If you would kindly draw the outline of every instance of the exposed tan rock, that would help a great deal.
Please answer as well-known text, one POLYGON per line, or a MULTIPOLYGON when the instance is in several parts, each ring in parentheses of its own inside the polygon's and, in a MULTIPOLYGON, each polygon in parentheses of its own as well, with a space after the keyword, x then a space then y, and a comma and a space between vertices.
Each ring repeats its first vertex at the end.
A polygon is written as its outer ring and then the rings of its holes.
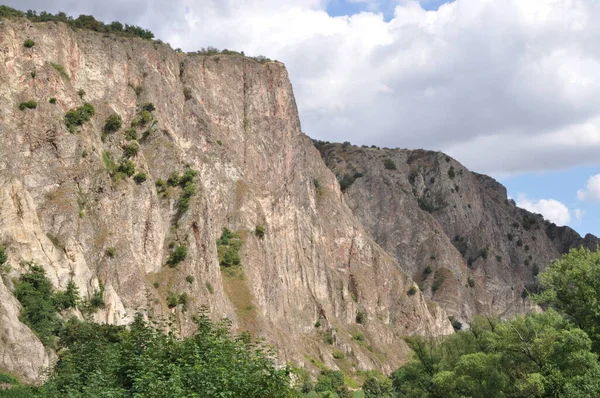
MULTIPOLYGON (((190 56, 173 52, 167 45, 71 29, 60 23, 31 23, 24 20, 0 21, 0 242, 8 247, 13 278, 27 269, 19 262, 32 260, 44 267, 55 288, 63 289, 72 277, 86 298, 103 286, 106 308, 94 314, 95 321, 126 325, 138 310, 156 318, 174 316, 182 335, 193 331, 191 317, 205 305, 215 318, 230 317, 239 330, 246 329, 274 344, 282 359, 309 364, 312 357, 336 368, 331 345, 324 342, 323 333, 332 333, 334 346, 345 351, 353 367, 391 370, 407 358, 407 349, 400 337, 412 334, 444 334, 452 331, 443 308, 430 307, 420 292, 411 297, 405 293, 413 283, 393 259, 375 243, 347 207, 336 180, 309 139, 301 131, 292 89, 284 66, 276 62, 260 63, 241 56, 190 56), (138 185, 131 179, 112 180, 102 157, 109 152, 116 161, 123 156, 124 132, 144 103, 154 103, 156 123, 140 141, 140 152, 132 158, 138 171, 145 172, 149 180, 138 185), (220 271, 216 243, 223 227, 240 232, 245 242, 241 252, 245 280, 230 279, 220 271), (169 188, 161 195, 153 183, 189 166, 199 172, 189 210, 178 218, 177 204, 182 188, 169 188), (84 100, 95 106, 95 117, 72 134, 63 123, 64 112, 83 104, 77 90, 85 90, 84 100), (165 266, 170 242, 188 245, 188 257, 175 269, 165 266), (113 112, 123 116, 123 129, 102 139, 104 120, 113 112), (186 312, 181 304, 170 310, 165 303, 168 291, 190 295, 186 312), (19 102, 36 99, 37 109, 19 111, 19 102), (252 234, 257 224, 267 228, 263 239, 252 234), (352 332, 365 334, 365 343, 351 339, 352 332), (29 37, 37 43, 26 49, 22 42, 29 37), (359 310, 366 315, 362 325, 355 321, 359 310), (64 65, 65 77, 51 63, 64 65), (188 88, 192 99, 185 100, 184 88, 188 88), (187 275, 195 277, 191 284, 185 280, 187 275), (54 105, 47 101, 52 96, 58 100, 54 105)), ((33 382, 52 358, 30 331, 18 321, 19 306, 4 284, 0 286, 2 329, 0 367, 33 382)))

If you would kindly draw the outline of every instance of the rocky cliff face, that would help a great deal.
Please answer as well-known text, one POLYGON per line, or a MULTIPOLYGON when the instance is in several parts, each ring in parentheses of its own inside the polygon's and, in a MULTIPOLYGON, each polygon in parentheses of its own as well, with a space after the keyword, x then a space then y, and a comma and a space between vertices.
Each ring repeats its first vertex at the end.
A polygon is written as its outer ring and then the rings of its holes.
MULTIPOLYGON (((29 260, 42 266, 56 288, 61 290, 73 279, 83 298, 102 292, 106 306, 92 314, 95 321, 126 325, 137 311, 159 318, 173 318, 182 335, 194 329, 190 318, 205 305, 215 318, 230 317, 238 330, 248 330, 274 344, 282 359, 305 363, 321 361, 331 368, 378 368, 388 372, 406 358, 406 348, 399 337, 412 334, 441 334, 452 332, 445 312, 418 293, 410 297, 406 292, 413 283, 401 267, 414 275, 416 268, 399 255, 401 266, 374 241, 346 205, 338 183, 300 127, 291 86, 284 66, 276 62, 260 63, 241 56, 192 56, 175 52, 161 43, 73 30, 60 23, 31 23, 25 20, 0 20, 0 243, 7 248, 11 270, 3 270, 0 286, 0 368, 33 383, 54 356, 18 318, 20 304, 11 294, 13 278, 26 271, 29 260), (242 272, 221 272, 216 243, 224 226, 239 233, 244 242, 241 251, 242 272), (156 187, 155 182, 190 168, 197 171, 194 194, 189 197, 189 209, 182 211, 180 186, 156 187), (96 110, 90 121, 69 131, 64 123, 65 112, 83 105, 90 102, 96 110), (115 170, 127 156, 148 179, 137 182, 115 170), (174 268, 165 265, 174 247, 186 245, 188 257, 174 268), (117 132, 102 131, 108 116, 120 114, 124 126, 117 132), (168 308, 168 294, 188 294, 188 304, 168 308), (149 122, 139 111, 147 103, 155 105, 149 122), (333 360, 332 349, 344 350, 347 360, 333 360), (19 109, 20 102, 37 101, 36 109, 19 109), (124 134, 134 120, 137 141, 124 134), (264 238, 253 234, 257 225, 265 228, 264 238), (138 143, 138 154, 122 148, 138 143), (27 38, 36 42, 30 49, 22 45, 27 38)), ((432 243, 444 242, 452 272, 460 271, 461 285, 469 273, 440 226, 438 233, 426 231, 414 232, 423 256, 434 254, 425 248, 432 243)), ((400 253, 392 235, 386 242, 375 229, 374 236, 394 255, 400 253)), ((377 225, 366 210, 356 212, 370 231, 377 225)), ((416 217, 435 223, 430 214, 414 211, 416 217)), ((513 296, 521 294, 516 281, 513 296)), ((441 260, 446 252, 435 251, 441 260)), ((350 202, 361 199, 349 194, 350 202)), ((463 288, 451 292, 467 294, 463 288)), ((79 310, 69 314, 81 317, 79 310)))
POLYGON ((535 276, 553 260, 573 247, 584 246, 595 251, 600 241, 590 234, 584 238, 568 227, 558 227, 537 215, 516 207, 507 197, 506 189, 492 178, 471 172, 455 160, 441 153, 419 150, 381 149, 315 142, 325 161, 341 182, 346 202, 377 243, 397 259, 401 267, 417 281, 424 295, 436 302, 450 314, 462 321, 467 321, 475 314, 485 314, 507 316, 532 310, 532 305, 526 298, 529 292, 535 292, 538 288, 535 276))

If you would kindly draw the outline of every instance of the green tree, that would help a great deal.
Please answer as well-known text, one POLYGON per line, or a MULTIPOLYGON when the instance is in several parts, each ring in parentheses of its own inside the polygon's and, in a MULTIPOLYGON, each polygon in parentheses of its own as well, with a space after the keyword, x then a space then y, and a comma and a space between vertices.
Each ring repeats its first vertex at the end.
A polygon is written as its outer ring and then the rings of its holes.
POLYGON ((594 343, 594 350, 600 353, 600 251, 593 252, 585 248, 573 249, 568 253, 548 266, 539 276, 543 293, 532 296, 533 300, 541 304, 551 306, 560 312, 582 329, 589 335, 594 343))
POLYGON ((33 330, 35 334, 39 337, 43 344, 47 346, 53 346, 55 341, 55 336, 60 326, 60 322, 56 314, 56 309, 54 300, 53 289, 51 283, 48 279, 43 268, 32 263, 30 263, 28 272, 22 275, 15 284, 15 297, 21 302, 22 308, 19 319, 33 330))

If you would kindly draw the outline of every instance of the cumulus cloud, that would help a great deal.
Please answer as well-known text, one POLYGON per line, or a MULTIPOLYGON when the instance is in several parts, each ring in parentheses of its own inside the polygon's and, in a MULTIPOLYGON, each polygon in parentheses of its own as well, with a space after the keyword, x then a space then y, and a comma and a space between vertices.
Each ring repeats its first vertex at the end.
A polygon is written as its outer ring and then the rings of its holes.
POLYGON ((208 46, 241 50, 254 55, 262 54, 286 63, 294 86, 304 131, 314 138, 393 147, 440 149, 448 152, 474 170, 495 174, 558 169, 587 164, 597 164, 600 147, 600 31, 600 2, 585 0, 457 0, 428 12, 422 7, 430 1, 402 0, 345 0, 368 4, 368 11, 350 16, 332 17, 325 12, 329 3, 342 0, 172 0, 84 1, 32 0, 8 0, 16 7, 54 10, 63 7, 75 13, 88 12, 109 20, 120 19, 149 27, 162 39, 189 51, 208 46), (377 11, 390 6, 394 9, 391 20, 377 11))
POLYGON ((577 194, 577 198, 581 200, 592 201, 600 201, 600 174, 588 178, 590 179, 587 181, 586 188, 578 190, 577 194))
POLYGON ((571 220, 571 215, 568 207, 561 202, 553 199, 543 199, 536 201, 529 199, 524 195, 520 194, 517 201, 517 206, 518 206, 531 212, 542 214, 547 219, 560 226, 569 224, 571 220))

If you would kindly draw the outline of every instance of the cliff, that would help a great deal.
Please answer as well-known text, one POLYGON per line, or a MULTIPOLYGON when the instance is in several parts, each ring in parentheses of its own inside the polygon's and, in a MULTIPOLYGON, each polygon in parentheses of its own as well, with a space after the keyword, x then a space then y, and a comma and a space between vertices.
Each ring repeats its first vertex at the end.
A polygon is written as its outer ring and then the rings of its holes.
POLYGON ((347 144, 333 144, 316 141, 316 145, 330 169, 337 175, 344 189, 344 198, 353 212, 377 243, 397 259, 400 267, 418 283, 424 295, 437 303, 458 320, 466 323, 476 314, 499 315, 505 317, 534 310, 526 296, 539 288, 536 277, 550 262, 574 247, 584 246, 594 251, 600 242, 598 238, 588 235, 584 238, 568 227, 558 227, 541 216, 516 207, 513 201, 508 199, 506 189, 491 177, 471 172, 454 159, 442 153, 422 150, 386 149, 358 147, 347 144))
MULTIPOLYGON (((236 55, 201 56, 178 53, 158 42, 72 29, 61 23, 32 23, 24 19, 0 20, 0 242, 8 251, 10 268, 3 269, 0 287, 0 369, 34 383, 56 356, 19 319, 20 303, 12 296, 14 278, 27 271, 29 261, 42 266, 56 289, 64 289, 70 280, 76 283, 83 300, 100 293, 106 305, 90 315, 95 321, 126 325, 139 310, 152 319, 172 319, 183 336, 194 329, 191 317, 205 306, 214 318, 229 317, 238 330, 246 330, 274 345, 282 359, 308 365, 321 362, 351 374, 357 369, 391 370, 406 359, 407 349, 400 338, 409 334, 449 334, 452 329, 444 311, 419 293, 408 295, 414 270, 392 249, 388 255, 370 236, 369 232, 389 251, 392 240, 385 242, 360 211, 354 215, 341 192, 335 175, 328 169, 309 138, 302 133, 291 86, 284 66, 277 62, 260 62, 236 55), (224 226, 241 236, 241 270, 221 268, 217 243, 224 226), (194 188, 186 192, 176 183, 160 184, 173 174, 195 169, 194 188), (86 103, 92 104, 95 111, 88 122, 76 111, 69 130, 64 115, 86 103), (171 259, 175 248, 185 246, 188 255, 179 264, 171 259), (113 115, 120 115, 123 127, 115 131, 105 123, 113 115), (345 360, 333 359, 333 349, 345 352, 345 360), (188 299, 173 303, 170 297, 185 294, 188 299), (23 46, 27 38, 36 44, 23 46)), ((468 275, 460 257, 452 251, 452 269, 468 275)), ((434 242, 447 240, 440 226, 434 242)), ((62 316, 84 316, 79 310, 70 310, 62 316)))

